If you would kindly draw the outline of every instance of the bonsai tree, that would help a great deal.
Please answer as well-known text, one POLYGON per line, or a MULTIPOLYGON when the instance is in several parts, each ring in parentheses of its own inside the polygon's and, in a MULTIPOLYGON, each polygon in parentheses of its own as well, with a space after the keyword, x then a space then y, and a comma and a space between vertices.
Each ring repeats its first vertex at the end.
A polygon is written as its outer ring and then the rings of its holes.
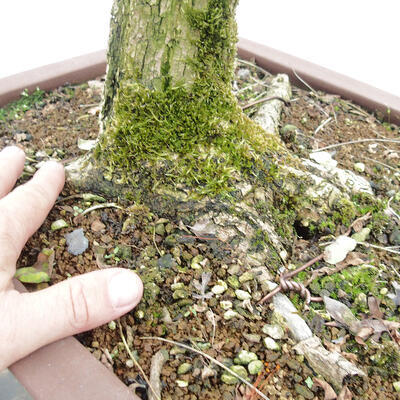
MULTIPOLYGON (((98 143, 94 151, 68 167, 70 178, 78 186, 147 207, 151 213, 181 222, 197 235, 210 235, 229 244, 231 257, 240 259, 245 268, 268 264, 270 270, 277 270, 286 258, 285 244, 291 244, 294 221, 299 218, 304 224, 317 223, 321 213, 330 212, 324 201, 328 196, 332 205, 338 203, 343 211, 342 197, 339 192, 325 191, 311 199, 303 195, 312 182, 294 155, 288 152, 275 131, 266 131, 242 112, 232 92, 237 37, 235 19, 235 9, 239 0, 150 0, 115 0, 113 5, 106 77, 98 143)), ((349 214, 354 215, 354 207, 349 206, 349 214)))
MULTIPOLYGON (((207 285, 212 275, 212 283, 224 278, 235 290, 244 282, 251 287, 253 301, 260 300, 269 289, 267 281, 287 262, 296 223, 318 229, 324 216, 334 216, 335 223, 349 226, 358 213, 343 185, 340 189, 317 175, 323 168, 314 168, 312 175, 298 157, 288 151, 277 133, 276 125, 282 101, 274 100, 264 106, 256 122, 248 118, 241 110, 232 92, 237 39, 234 15, 237 0, 115 0, 112 12, 107 71, 97 147, 87 155, 68 167, 70 179, 82 189, 101 192, 128 204, 122 232, 141 225, 138 236, 145 232, 146 242, 143 248, 137 247, 133 266, 137 267, 145 286, 144 297, 135 315, 146 320, 147 326, 157 326, 161 319, 160 310, 165 309, 165 299, 173 299, 167 311, 174 318, 182 314, 181 308, 192 304, 192 297, 203 302, 213 294, 207 291, 207 285), (199 294, 190 294, 184 287, 193 278, 193 287, 199 294), (196 248, 186 248, 185 236, 194 243, 201 242, 196 248), (183 269, 185 274, 179 284, 171 284, 183 269), (150 233, 154 246, 149 242, 150 233)), ((291 90, 286 76, 278 76, 272 83, 272 97, 289 98, 291 90)), ((243 302, 240 312, 251 319, 254 310, 248 302, 249 315, 243 302)), ((219 292, 226 290, 227 284, 220 281, 219 292)), ((236 330, 243 321, 226 326, 236 330)))

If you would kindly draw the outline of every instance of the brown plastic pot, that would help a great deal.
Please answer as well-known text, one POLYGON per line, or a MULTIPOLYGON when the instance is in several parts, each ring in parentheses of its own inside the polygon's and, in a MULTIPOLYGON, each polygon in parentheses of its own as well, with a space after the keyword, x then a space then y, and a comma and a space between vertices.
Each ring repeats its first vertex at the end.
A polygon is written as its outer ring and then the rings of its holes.
MULTIPOLYGON (((75 339, 70 337, 46 346, 14 364, 9 368, 35 400, 64 400, 87 399, 105 400, 114 399, 138 400, 118 378, 97 360, 75 339)), ((293 71, 315 89, 319 89, 336 94, 353 101, 373 111, 381 111, 385 116, 390 108, 390 122, 400 124, 400 98, 322 67, 245 39, 239 39, 238 52, 242 58, 254 60, 262 67, 274 73, 284 72, 288 74, 293 82, 301 85, 293 71)), ((0 107, 17 98, 25 88, 32 92, 37 86, 44 90, 51 90, 67 83, 81 83, 106 73, 106 51, 100 51, 11 76, 0 80, 0 107)), ((17 282, 16 286, 23 291, 23 286, 17 282)))

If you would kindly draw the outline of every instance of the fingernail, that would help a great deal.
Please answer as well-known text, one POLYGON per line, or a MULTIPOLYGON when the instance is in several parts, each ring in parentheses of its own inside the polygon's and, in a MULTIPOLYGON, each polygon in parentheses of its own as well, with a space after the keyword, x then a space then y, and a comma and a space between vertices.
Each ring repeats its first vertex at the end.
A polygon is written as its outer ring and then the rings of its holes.
POLYGON ((4 155, 15 155, 19 154, 24 153, 23 150, 16 146, 7 146, 0 152, 4 155))
POLYGON ((134 273, 130 271, 122 271, 113 276, 110 281, 108 287, 110 299, 113 307, 117 309, 118 308, 124 308, 130 305, 132 308, 137 305, 140 300, 142 296, 143 288, 142 282, 138 276, 134 273))

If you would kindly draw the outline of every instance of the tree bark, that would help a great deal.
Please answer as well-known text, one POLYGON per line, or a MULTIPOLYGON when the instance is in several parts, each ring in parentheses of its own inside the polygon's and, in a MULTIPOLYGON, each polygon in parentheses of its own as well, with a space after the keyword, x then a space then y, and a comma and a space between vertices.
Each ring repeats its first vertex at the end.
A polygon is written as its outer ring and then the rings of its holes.
POLYGON ((212 15, 212 8, 217 6, 224 15, 226 30, 229 34, 229 38, 214 37, 216 49, 220 46, 219 59, 207 57, 207 70, 215 69, 213 64, 222 63, 231 76, 233 72, 233 64, 236 51, 236 29, 234 14, 237 0, 216 1, 212 0, 115 0, 113 4, 108 55, 108 68, 104 96, 103 108, 101 117, 103 126, 113 113, 114 101, 119 88, 134 80, 153 90, 164 90, 169 87, 183 85, 189 88, 199 76, 198 65, 193 62, 199 55, 198 41, 204 39, 205 35, 211 36, 216 33, 209 29, 201 29, 193 22, 193 17, 202 13, 212 15))

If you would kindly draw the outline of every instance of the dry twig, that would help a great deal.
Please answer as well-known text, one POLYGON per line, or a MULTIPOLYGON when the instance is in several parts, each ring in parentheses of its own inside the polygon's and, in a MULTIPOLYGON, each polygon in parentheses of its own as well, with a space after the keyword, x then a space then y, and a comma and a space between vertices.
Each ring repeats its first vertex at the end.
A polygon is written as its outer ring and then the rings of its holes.
POLYGON ((350 144, 354 144, 366 142, 382 142, 399 143, 400 145, 400 140, 393 139, 389 139, 385 138, 386 139, 374 138, 365 138, 367 139, 362 139, 351 141, 333 144, 313 151, 313 152, 317 152, 326 150, 339 147, 350 144))
POLYGON ((332 117, 330 117, 325 120, 318 126, 314 132, 314 136, 315 135, 329 123, 332 119, 332 117))
POLYGON ((241 59, 239 59, 238 62, 249 66, 257 69, 263 73, 267 76, 271 76, 271 73, 267 71, 261 67, 254 63, 241 59))
POLYGON ((247 104, 242 107, 242 110, 244 110, 256 105, 262 103, 274 100, 278 100, 284 102, 286 106, 290 104, 290 101, 286 100, 283 98, 279 96, 269 96, 271 97, 262 98, 253 102, 247 104))

